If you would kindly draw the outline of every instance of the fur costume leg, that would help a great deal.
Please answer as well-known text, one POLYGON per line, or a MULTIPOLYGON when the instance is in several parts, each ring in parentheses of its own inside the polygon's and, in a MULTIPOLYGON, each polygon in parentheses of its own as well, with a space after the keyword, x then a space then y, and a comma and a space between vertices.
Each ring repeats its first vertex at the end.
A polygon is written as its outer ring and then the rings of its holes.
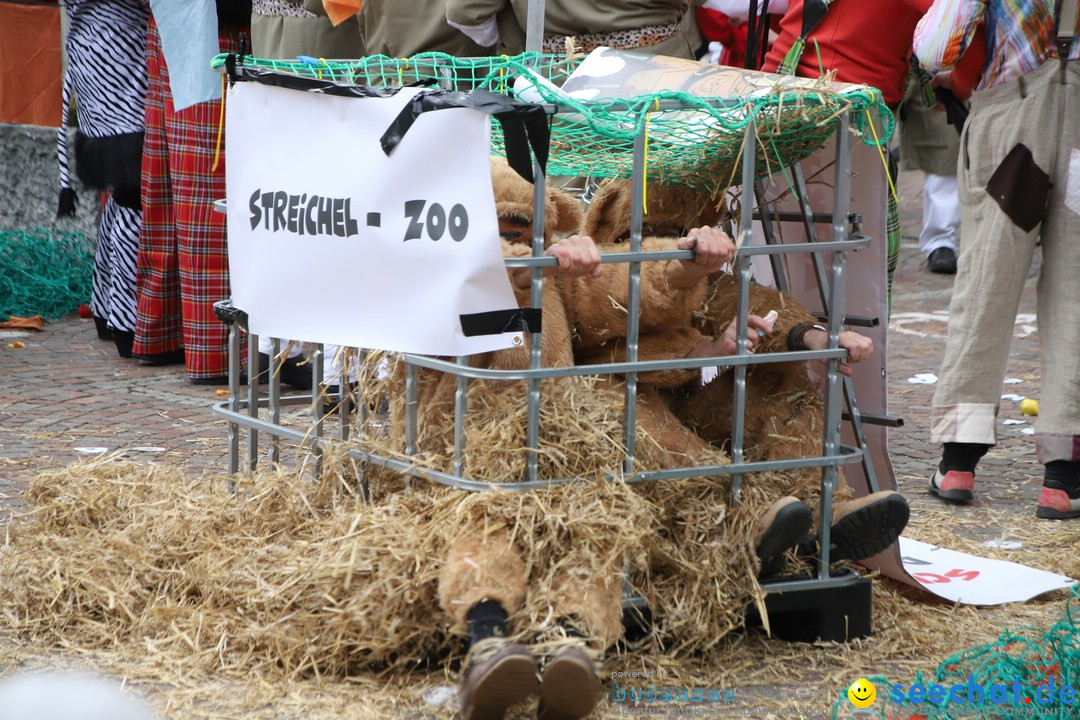
MULTIPOLYGON (((744 425, 744 445, 750 458, 756 460, 771 460, 814 456, 822 452, 821 412, 822 403, 803 365, 799 362, 748 367, 746 375, 746 415, 744 425)), ((731 373, 725 373, 703 387, 680 392, 673 405, 677 417, 707 441, 715 446, 729 449, 733 427, 734 389, 731 373)))
POLYGON ((446 560, 439 574, 438 591, 440 604, 458 626, 465 627, 468 610, 483 600, 495 600, 510 616, 520 610, 524 602, 527 582, 527 573, 520 549, 513 543, 506 529, 501 528, 461 538, 451 546, 446 560))
MULTIPOLYGON (((638 453, 654 467, 669 468, 697 465, 709 462, 708 457, 718 455, 718 450, 682 422, 671 410, 666 399, 654 390, 642 389, 638 397, 637 408, 637 427, 650 441, 647 445, 640 447, 638 453)), ((617 389, 623 390, 620 382, 617 389)))
POLYGON ((621 570, 609 577, 596 577, 579 565, 575 568, 569 568, 556 578, 549 595, 554 617, 580 633, 592 642, 596 650, 602 651, 613 644, 623 634, 622 619, 622 592, 623 578, 621 570))

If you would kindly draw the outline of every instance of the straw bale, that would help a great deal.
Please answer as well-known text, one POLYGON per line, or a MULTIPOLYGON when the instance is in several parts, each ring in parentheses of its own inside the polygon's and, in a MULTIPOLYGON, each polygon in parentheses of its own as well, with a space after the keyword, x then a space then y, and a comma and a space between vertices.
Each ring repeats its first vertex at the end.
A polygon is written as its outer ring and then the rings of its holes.
MULTIPOLYGON (((658 619, 656 642, 682 652, 708 651, 723 635, 743 625, 746 606, 761 599, 756 577, 758 561, 753 551, 754 524, 772 500, 793 493, 816 506, 819 471, 772 473, 746 479, 740 500, 733 504, 727 475, 642 485, 639 492, 657 507, 657 531, 648 536, 642 562, 634 565, 637 591, 648 601, 658 619)), ((581 377, 541 381, 539 477, 596 478, 618 476, 624 456, 622 384, 601 378, 581 377)), ((473 479, 496 483, 525 478, 526 387, 520 382, 470 381, 465 433, 464 475, 473 479)), ((669 411, 665 417, 654 411, 655 395, 639 395, 635 468, 648 471, 680 466, 725 465, 730 462, 724 451, 700 441, 682 455, 666 432, 665 422, 678 426, 679 436, 693 435, 669 411)), ((453 379, 419 369, 418 453, 414 458, 421 475, 425 467, 451 473, 453 469, 453 379)), ((404 371, 398 366, 381 387, 367 387, 367 393, 388 395, 393 432, 381 439, 368 432, 369 442, 376 451, 389 454, 402 452, 404 395, 400 390, 404 371)), ((808 401, 809 413, 820 410, 820 402, 808 401)))
MULTIPOLYGON (((220 478, 188 478, 169 468, 114 462, 97 462, 39 476, 28 489, 28 511, 11 523, 9 544, 0 555, 0 602, 12 626, 43 642, 99 649, 137 640, 162 655, 189 658, 204 670, 344 677, 359 668, 415 664, 459 649, 436 599, 436 580, 450 544, 485 524, 507 528, 513 541, 529 549, 525 560, 530 584, 551 585, 551 579, 569 568, 588 567, 596 577, 613 577, 641 550, 655 510, 637 494, 620 483, 582 482, 566 488, 526 493, 472 493, 427 487, 388 495, 370 506, 335 481, 314 482, 282 473, 263 473, 241 480, 236 493, 229 494, 220 478)), ((542 629, 550 614, 548 599, 531 593, 526 608, 511 620, 516 627, 542 629)))
POLYGON ((98 650, 138 642, 154 653, 220 672, 344 677, 363 668, 411 665, 460 650, 453 634, 465 631, 439 610, 436 579, 451 544, 486 527, 504 528, 521 548, 529 581, 525 608, 511 617, 511 627, 527 636, 551 633, 558 615, 551 610, 565 577, 591 577, 609 588, 622 578, 626 568, 661 568, 655 579, 645 572, 634 586, 664 618, 657 640, 675 637, 678 647, 699 649, 738 624, 749 595, 734 588, 752 588, 754 568, 745 531, 751 520, 731 524, 725 505, 706 523, 694 516, 701 499, 688 495, 675 521, 644 494, 617 482, 599 480, 525 493, 468 493, 419 483, 409 490, 383 494, 367 505, 332 475, 318 483, 282 473, 264 473, 241 479, 233 495, 219 478, 191 477, 162 466, 99 461, 40 475, 27 492, 27 511, 11 523, 9 544, 0 553, 0 603, 11 626, 45 644, 98 650), (697 608, 694 595, 711 584, 728 589, 711 594, 706 611, 697 608), (733 528, 745 563, 732 562, 725 528, 733 528), (711 632, 694 637, 705 621, 711 632), (685 536, 696 540, 681 548, 685 536), (679 573, 695 578, 688 585, 679 573))
MULTIPOLYGON (((928 672, 959 649, 995 640, 1003 627, 1027 624, 1046 627, 1062 613, 1060 596, 993 609, 951 605, 877 577, 874 592, 874 636, 847 643, 789 644, 770 640, 760 632, 717 633, 708 613, 724 604, 720 596, 744 580, 719 581, 708 552, 716 527, 732 522, 734 515, 710 516, 693 502, 705 485, 689 481, 633 491, 608 483, 537 493, 457 493, 414 481, 411 491, 376 492, 374 506, 361 503, 331 472, 325 482, 268 473, 240 480, 237 494, 228 494, 223 477, 192 477, 166 467, 98 461, 42 475, 34 480, 0 557, 0 652, 9 663, 55 666, 61 657, 77 658, 151 691, 164 718, 348 718, 453 717, 453 704, 432 707, 421 698, 425 691, 454 684, 444 671, 425 671, 419 651, 383 660, 350 656, 345 648, 416 635, 400 647, 421 648, 426 637, 432 654, 456 657, 457 644, 441 621, 433 583, 448 544, 468 534, 481 521, 512 529, 516 542, 535 542, 525 555, 530 579, 527 605, 554 594, 557 573, 592 557, 600 575, 623 567, 653 568, 650 578, 634 572, 632 586, 647 597, 661 626, 651 642, 608 655, 604 671, 665 670, 668 684, 685 687, 807 685, 844 688, 853 677, 880 674, 908 681, 917 669, 928 672), (442 523, 438 548, 413 545, 422 534, 407 525, 442 523), (611 533, 636 530, 623 540, 636 551, 626 558, 603 550, 611 533), (679 641, 695 633, 709 644, 706 652, 679 641), (672 501, 662 518, 653 516, 660 501, 672 501), (579 556, 557 563, 580 542, 579 556), (412 589, 387 593, 405 579, 412 589), (423 628, 401 628, 420 618, 423 628), (613 511, 626 521, 604 520, 613 511)), ((927 503, 914 516, 909 534, 923 540, 1077 575, 1077 528, 1061 523, 1030 523, 990 507, 973 516, 927 503), (982 525, 986 537, 1021 540, 1020 550, 986 549, 982 535, 957 532, 957 524, 982 525)), ((534 626, 551 632, 547 605, 539 602, 511 618, 512 629, 534 626)), ((761 478, 747 478, 742 498, 753 503, 761 478)), ((615 711, 605 694, 598 717, 615 711)))
MULTIPOLYGON (((542 380, 540 384, 540 440, 538 456, 538 478, 608 478, 621 473, 625 455, 624 398, 623 386, 604 378, 586 376, 542 380)), ((482 381, 469 381, 465 434, 464 475, 474 480, 495 483, 525 479, 527 463, 528 384, 520 381, 482 381)), ((422 369, 418 373, 417 465, 452 473, 454 449, 453 423, 455 382, 453 377, 422 369)), ((365 387, 364 402, 377 405, 379 398, 389 398, 391 432, 379 434, 377 427, 365 426, 366 436, 376 450, 396 455, 403 455, 405 431, 404 365, 393 360, 395 369, 385 381, 365 387)), ((635 443, 637 467, 644 470, 658 470, 678 464, 728 464, 727 454, 701 443, 697 456, 681 456, 659 438, 638 426, 635 443)), ((639 412, 646 402, 639 398, 639 412)), ((378 418, 368 418, 369 423, 378 423, 378 418)))

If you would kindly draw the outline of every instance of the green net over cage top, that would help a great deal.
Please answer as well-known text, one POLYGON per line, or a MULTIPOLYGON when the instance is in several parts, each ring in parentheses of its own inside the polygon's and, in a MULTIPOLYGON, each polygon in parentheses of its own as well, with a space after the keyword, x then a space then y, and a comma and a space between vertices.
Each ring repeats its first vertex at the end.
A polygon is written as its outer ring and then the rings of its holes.
MULTIPOLYGON (((647 179, 712 191, 738 183, 747 126, 756 122, 756 176, 767 176, 802 159, 819 149, 836 130, 836 118, 850 112, 851 128, 869 145, 883 145, 891 135, 895 122, 878 89, 723 67, 670 58, 602 50, 585 57, 530 53, 510 57, 460 58, 440 53, 426 53, 407 58, 372 56, 355 60, 302 59, 287 61, 243 57, 241 63, 264 70, 321 79, 347 85, 404 86, 432 82, 443 88, 464 91, 481 88, 531 102, 559 106, 551 125, 549 174, 600 177, 631 177, 635 137, 645 133, 647 179)), ((503 155, 502 136, 496 123, 492 132, 493 153, 503 155)), ((214 68, 223 68, 226 56, 214 58, 214 68)))

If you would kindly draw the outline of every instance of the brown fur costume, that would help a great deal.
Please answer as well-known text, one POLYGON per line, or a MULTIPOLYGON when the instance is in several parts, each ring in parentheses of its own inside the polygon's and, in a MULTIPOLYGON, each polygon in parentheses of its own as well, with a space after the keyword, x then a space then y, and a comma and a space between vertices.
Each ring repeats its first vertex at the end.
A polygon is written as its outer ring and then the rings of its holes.
MULTIPOLYGON (((749 460, 769 460, 812 456, 821 452, 821 402, 803 363, 760 364, 748 367, 744 444, 749 460)), ((688 291, 672 294, 660 274, 644 272, 647 265, 662 268, 664 263, 644 263, 642 277, 642 315, 639 360, 685 357, 699 342, 719 336, 736 314, 738 287, 733 275, 720 274, 688 291), (660 329, 644 321, 648 307, 657 302, 665 319, 660 329)), ((725 449, 731 441, 734 398, 731 377, 721 377, 702 387, 697 386, 698 371, 641 374, 640 383, 664 391, 679 419, 708 442, 725 449)), ((642 223, 673 228, 684 234, 694 227, 718 224, 723 214, 723 199, 674 186, 654 185, 649 188, 648 209, 642 223)), ((609 244, 629 234, 632 188, 627 180, 613 180, 603 184, 594 197, 584 222, 583 233, 613 249, 626 249, 609 244)), ((788 330, 799 324, 816 322, 814 317, 793 298, 754 282, 750 288, 749 312, 763 316, 773 309, 779 313, 772 333, 762 339, 755 353, 786 351, 788 330)), ((608 314, 603 317, 604 329, 580 332, 579 359, 585 362, 619 361, 625 358, 625 312, 620 320, 608 314)), ((643 238, 643 247, 675 247, 675 239, 643 238)), ((586 300, 591 308, 603 303, 594 294, 586 300)))
MULTIPOLYGON (((529 577, 520 547, 512 541, 504 528, 484 528, 453 543, 439 575, 439 601, 459 629, 465 626, 468 610, 482 600, 495 600, 512 616, 524 603, 529 577)), ((621 580, 617 577, 599 577, 573 572, 572 567, 555 577, 552 588, 545 588, 553 619, 570 621, 602 647, 610 646, 621 634, 621 580)), ((533 186, 510 169, 503 160, 493 160, 492 173, 499 224, 508 224, 521 229, 524 240, 501 239, 505 257, 530 257, 533 186)), ((419 448, 450 445, 456 377, 422 370, 420 377, 418 430, 419 448)), ((573 365, 570 328, 558 278, 545 279, 542 295, 543 319, 541 362, 545 368, 573 365)), ((574 231, 581 223, 580 207, 574 196, 555 190, 548 192, 545 204, 545 246, 551 245, 554 233, 574 231)), ((536 337, 529 335, 521 346, 480 355, 471 359, 472 366, 508 370, 526 369, 529 364, 529 350, 536 337)), ((473 390, 494 386, 506 386, 505 392, 517 395, 522 390, 520 382, 471 381, 473 390)), ((519 307, 531 305, 530 289, 513 286, 519 307)), ((402 411, 394 413, 399 437, 403 436, 402 411)), ((574 382, 567 378, 553 382, 574 382)))
MULTIPOLYGON (((696 608, 692 617, 711 617, 710 632, 714 634, 722 617, 734 628, 756 585, 752 543, 754 521, 771 500, 785 493, 782 485, 748 485, 737 513, 729 510, 726 478, 711 478, 648 484, 643 496, 665 509, 659 514, 652 554, 636 565, 649 573, 649 603, 659 617, 685 629, 688 623, 687 608, 696 608), (708 577, 715 591, 702 596, 686 578, 708 577), (700 553, 692 568, 682 561, 688 547, 700 553)), ((571 618, 600 648, 609 644, 621 634, 621 570, 600 576, 574 571, 590 564, 573 560, 574 553, 591 551, 582 539, 566 545, 567 556, 550 584, 539 588, 531 580, 531 562, 509 535, 511 527, 482 525, 459 533, 439 574, 439 602, 460 629, 465 626, 468 609, 483 599, 497 600, 512 615, 529 593, 542 593, 553 617, 571 618)), ((603 265, 601 278, 547 278, 544 283, 544 330, 542 360, 544 367, 583 363, 617 359, 626 328, 627 269, 620 265, 603 265)), ((642 390, 638 398, 638 467, 644 470, 726 463, 727 457, 678 418, 667 392, 699 377, 696 370, 641 374, 642 390)), ((706 306, 706 282, 686 291, 669 288, 664 263, 642 263, 642 359, 684 355, 707 335, 687 322, 693 313, 706 306)), ((420 370, 418 452, 451 453, 455 378, 420 370)), ((492 165, 499 218, 528 226, 533 187, 498 163, 492 165)), ((543 382, 542 399, 550 398, 553 384, 581 383, 578 395, 594 405, 622 406, 621 380, 567 378, 543 382)), ((525 406, 521 382, 471 381, 469 395, 470 408, 476 408, 483 392, 493 389, 508 411, 507 427, 514 426, 521 416, 509 417, 511 406, 525 406)), ((553 232, 570 230, 575 206, 560 204, 558 191, 546 203, 545 245, 551 243, 553 232)), ((528 367, 527 346, 474 357, 471 362, 482 367, 517 369, 528 367)), ((393 393, 392 412, 396 438, 403 437, 403 392, 393 393)), ((573 438, 544 425, 542 437, 565 449, 573 438)), ((505 255, 530 255, 531 238, 519 243, 503 241, 505 255)), ((648 238, 646 248, 674 249, 677 238, 648 238)), ((529 292, 514 288, 520 305, 529 304, 529 292)), ((658 216, 665 199, 657 192, 652 207, 658 216)), ((678 642, 692 647, 700 641, 683 637, 678 642)), ((622 456, 617 448, 611 448, 616 467, 622 456)), ((521 445, 507 444, 511 452, 521 445)))
MULTIPOLYGON (((693 607, 701 618, 727 618, 732 630, 738 622, 725 612, 746 604, 758 578, 742 575, 748 560, 735 548, 748 548, 756 530, 756 523, 771 501, 794 494, 814 507, 819 469, 755 475, 745 484, 738 507, 729 507, 727 478, 651 483, 644 494, 663 510, 660 533, 650 563, 650 576, 658 593, 649 599, 657 618, 684 615, 693 607), (715 591, 703 595, 687 581, 688 573, 699 573, 715 591), (686 557, 686 548, 695 548, 696 567, 685 567, 672 558, 686 557)), ((759 364, 748 369, 744 445, 748 461, 813 456, 821 452, 821 402, 803 363, 759 364)), ((733 276, 721 275, 687 290, 672 291, 666 283, 666 262, 646 262, 641 265, 641 315, 638 358, 644 360, 685 357, 701 342, 719 336, 737 312, 737 286, 733 276)), ((733 387, 730 373, 701 387, 698 370, 640 373, 640 397, 653 411, 642 419, 665 418, 664 444, 690 448, 688 465, 701 465, 708 456, 694 444, 727 449, 732 433, 733 387)), ((580 363, 625 361, 626 285, 573 281, 577 294, 570 303, 576 356, 580 363)), ((644 249, 673 248, 691 228, 718 224, 723 215, 723 202, 717 197, 670 186, 650 185, 642 234, 657 230, 672 233, 671 237, 643 237, 644 249)), ((600 187, 589 208, 582 229, 606 251, 625 251, 630 228, 631 194, 629 181, 611 180, 600 187)), ((772 332, 755 350, 759 352, 785 351, 788 329, 802 322, 813 322, 812 316, 793 299, 756 283, 750 286, 750 312, 763 316, 775 308, 779 315, 772 332)), ((716 627, 701 622, 701 631, 719 637, 716 627)))

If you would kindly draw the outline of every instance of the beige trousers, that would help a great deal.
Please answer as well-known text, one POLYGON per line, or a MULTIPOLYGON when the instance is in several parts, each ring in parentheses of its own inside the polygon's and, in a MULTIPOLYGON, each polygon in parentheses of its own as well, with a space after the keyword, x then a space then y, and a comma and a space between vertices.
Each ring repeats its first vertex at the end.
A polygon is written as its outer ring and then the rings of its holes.
POLYGON ((1080 62, 1062 63, 1055 58, 1024 77, 973 95, 972 110, 961 141, 958 178, 964 240, 950 308, 945 357, 932 405, 932 441, 994 444, 997 414, 1018 305, 1037 240, 1041 239, 1043 259, 1037 286, 1037 304, 1042 380, 1039 416, 1035 426, 1039 461, 1080 460, 1080 119, 1080 62))

